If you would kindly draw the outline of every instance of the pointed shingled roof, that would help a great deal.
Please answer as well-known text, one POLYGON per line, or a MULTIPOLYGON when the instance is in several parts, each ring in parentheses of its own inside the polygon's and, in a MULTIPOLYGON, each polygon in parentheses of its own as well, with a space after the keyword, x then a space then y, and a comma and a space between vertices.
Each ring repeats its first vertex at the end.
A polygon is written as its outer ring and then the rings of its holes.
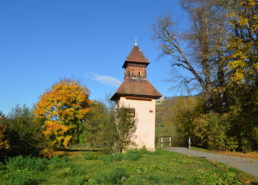
POLYGON ((125 68, 127 63, 129 62, 132 63, 143 63, 148 65, 149 63, 148 59, 145 57, 141 50, 138 46, 139 45, 134 45, 134 46, 130 53, 129 52, 129 56, 126 59, 124 65, 123 63, 123 68, 125 68))
POLYGON ((139 96, 148 97, 156 99, 160 98, 162 96, 148 80, 144 79, 145 80, 133 79, 126 79, 120 86, 115 93, 111 98, 111 100, 115 100, 120 96, 127 96, 125 95, 134 96, 139 96))

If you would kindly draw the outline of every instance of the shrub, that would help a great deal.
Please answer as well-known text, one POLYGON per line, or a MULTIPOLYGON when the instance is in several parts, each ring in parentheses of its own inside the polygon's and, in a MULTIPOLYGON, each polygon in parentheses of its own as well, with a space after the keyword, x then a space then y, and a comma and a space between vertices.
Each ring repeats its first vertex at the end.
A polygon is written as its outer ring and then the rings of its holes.
POLYGON ((135 161, 139 160, 142 156, 140 152, 138 151, 128 151, 126 155, 126 159, 133 161, 135 161))
POLYGON ((112 171, 104 174, 101 174, 95 178, 96 183, 99 184, 122 184, 123 181, 129 177, 129 175, 127 173, 125 168, 116 168, 112 170, 110 170, 112 171))
POLYGON ((16 156, 18 157, 9 158, 6 162, 6 167, 8 171, 22 170, 26 169, 34 171, 41 171, 46 170, 48 163, 48 159, 35 157, 30 157, 16 156))
POLYGON ((202 146, 209 148, 209 149, 222 150, 226 149, 226 143, 225 143, 227 139, 226 131, 227 133, 227 128, 224 124, 224 123, 219 114, 215 113, 211 113, 207 114, 202 114, 193 120, 192 125, 193 123, 193 134, 195 141, 196 141, 202 146))
POLYGON ((10 156, 25 155, 32 155, 36 156, 40 154, 40 152, 45 146, 45 140, 43 136, 41 128, 42 128, 40 123, 35 120, 33 115, 30 109, 24 106, 19 108, 18 104, 12 111, 8 117, 7 123, 8 127, 8 139, 10 143, 11 147, 11 150, 9 154, 10 156))
POLYGON ((6 179, 4 183, 4 184, 9 185, 36 185, 41 184, 43 180, 39 178, 36 178, 34 172, 30 170, 26 169, 18 169, 13 171, 12 171, 6 174, 6 179))
POLYGON ((98 160, 100 156, 98 156, 100 155, 95 153, 89 152, 87 152, 84 156, 86 160, 98 160))
POLYGON ((3 161, 7 156, 8 150, 9 152, 10 146, 9 141, 7 139, 7 126, 3 124, 0 121, 0 161, 3 161))
POLYGON ((67 177, 84 176, 86 173, 86 169, 85 167, 80 165, 76 165, 72 163, 69 163, 68 161, 67 165, 62 167, 63 168, 58 168, 59 170, 57 172, 57 176, 60 177, 64 178, 67 177))
POLYGON ((112 170, 107 179, 108 179, 108 182, 114 184, 121 184, 123 180, 124 180, 129 177, 128 176, 128 175, 125 168, 116 168, 112 170))
POLYGON ((227 137, 226 141, 225 142, 225 150, 234 151, 238 148, 238 142, 236 137, 227 137))
POLYGON ((57 156, 58 155, 54 156, 54 157, 50 159, 49 164, 50 162, 49 167, 49 168, 56 169, 68 167, 70 167, 69 164, 70 164, 69 162, 70 160, 68 156, 67 155, 63 155, 57 156))
POLYGON ((104 162, 104 163, 108 164, 116 161, 120 161, 124 159, 124 155, 120 153, 118 154, 116 154, 106 155, 101 158, 104 162))
POLYGON ((135 132, 136 128, 136 121, 133 115, 134 110, 126 107, 122 107, 116 110, 116 118, 117 136, 117 140, 115 145, 117 149, 117 151, 121 153, 123 151, 130 145, 134 145, 136 144, 132 141, 133 133, 135 132))

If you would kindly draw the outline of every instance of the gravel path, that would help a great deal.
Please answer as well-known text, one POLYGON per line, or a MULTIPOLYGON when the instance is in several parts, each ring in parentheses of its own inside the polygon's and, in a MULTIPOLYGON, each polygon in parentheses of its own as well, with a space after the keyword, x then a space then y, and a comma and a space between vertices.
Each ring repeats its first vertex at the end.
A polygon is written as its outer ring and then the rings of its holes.
POLYGON ((242 171, 250 174, 254 176, 258 177, 258 160, 256 159, 247 158, 243 157, 231 156, 221 154, 217 154, 208 152, 197 151, 188 149, 183 147, 168 147, 164 149, 166 150, 191 156, 199 157, 214 161, 223 163, 227 165, 238 169, 242 171))

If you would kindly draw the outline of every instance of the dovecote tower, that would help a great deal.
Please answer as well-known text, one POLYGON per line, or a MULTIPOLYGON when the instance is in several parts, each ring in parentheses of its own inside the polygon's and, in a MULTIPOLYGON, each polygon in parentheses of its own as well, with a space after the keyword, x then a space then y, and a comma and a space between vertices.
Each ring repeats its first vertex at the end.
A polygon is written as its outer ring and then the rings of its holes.
POLYGON ((136 147, 139 148, 146 147, 148 150, 153 151, 155 150, 155 110, 156 100, 162 96, 148 80, 147 77, 147 73, 146 69, 149 64, 149 62, 144 55, 140 49, 136 42, 129 55, 126 59, 122 67, 125 69, 124 74, 124 81, 110 99, 116 102, 116 107, 118 108, 123 106, 132 109, 137 120, 134 141, 136 143, 136 147))

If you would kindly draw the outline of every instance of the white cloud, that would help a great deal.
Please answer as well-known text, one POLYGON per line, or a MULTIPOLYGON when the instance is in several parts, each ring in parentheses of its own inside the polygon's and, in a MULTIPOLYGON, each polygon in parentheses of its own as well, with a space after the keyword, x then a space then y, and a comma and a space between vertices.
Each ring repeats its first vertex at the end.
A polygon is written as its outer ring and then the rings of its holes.
POLYGON ((118 87, 121 83, 121 81, 111 76, 102 75, 94 74, 93 72, 92 77, 92 79, 103 84, 109 85, 111 86, 118 87))

